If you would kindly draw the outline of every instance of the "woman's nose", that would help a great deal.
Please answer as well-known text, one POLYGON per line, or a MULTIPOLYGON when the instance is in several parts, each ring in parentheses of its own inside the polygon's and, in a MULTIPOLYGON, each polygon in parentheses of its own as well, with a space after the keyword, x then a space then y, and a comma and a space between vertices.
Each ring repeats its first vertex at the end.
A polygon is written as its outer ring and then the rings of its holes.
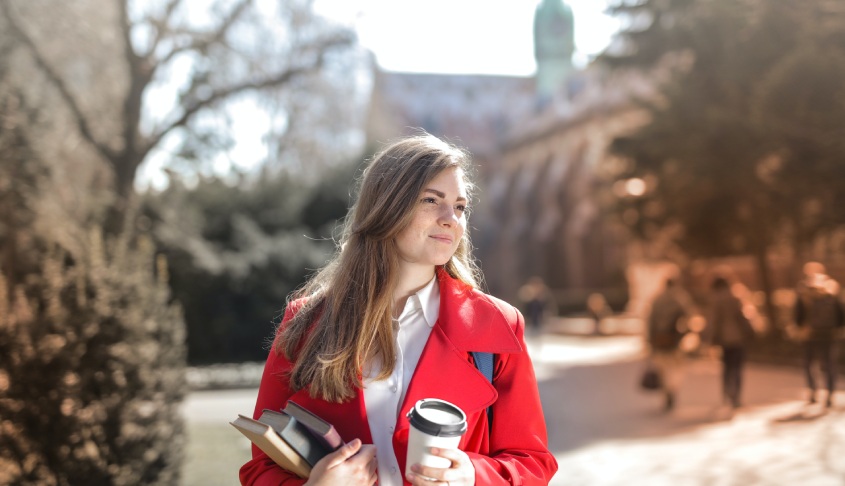
POLYGON ((450 226, 456 223, 459 217, 455 209, 448 205, 443 205, 441 210, 439 214, 439 220, 440 224, 450 226))

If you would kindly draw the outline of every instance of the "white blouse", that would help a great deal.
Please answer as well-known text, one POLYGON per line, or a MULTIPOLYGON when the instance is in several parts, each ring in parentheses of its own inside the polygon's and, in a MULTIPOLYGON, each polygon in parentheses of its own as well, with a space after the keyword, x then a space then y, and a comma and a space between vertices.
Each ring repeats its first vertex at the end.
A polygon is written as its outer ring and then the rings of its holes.
POLYGON ((439 285, 435 276, 426 286, 407 299, 403 310, 398 319, 394 319, 394 338, 397 350, 394 371, 386 380, 374 380, 380 369, 380 363, 376 362, 370 363, 364 373, 364 399, 372 438, 377 452, 379 486, 402 486, 404 471, 400 471, 393 447, 392 439, 398 414, 404 412, 399 410, 424 347, 438 318, 440 303, 439 285))

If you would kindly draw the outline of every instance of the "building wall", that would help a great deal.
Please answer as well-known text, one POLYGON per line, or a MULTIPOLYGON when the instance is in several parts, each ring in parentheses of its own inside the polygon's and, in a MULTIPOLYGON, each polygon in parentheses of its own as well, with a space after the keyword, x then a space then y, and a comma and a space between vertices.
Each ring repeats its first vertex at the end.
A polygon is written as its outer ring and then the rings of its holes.
POLYGON ((566 312, 582 310, 587 296, 594 292, 603 293, 617 309, 625 306, 628 291, 624 273, 628 258, 625 231, 606 214, 607 205, 601 200, 609 188, 600 175, 605 164, 612 160, 607 148, 615 137, 642 125, 646 120, 644 113, 632 107, 623 92, 629 88, 626 84, 608 85, 587 76, 582 81, 586 89, 570 100, 555 100, 548 113, 540 114, 519 133, 513 133, 502 149, 501 170, 494 172, 485 183, 489 204, 481 223, 482 241, 490 245, 478 245, 482 263, 495 261, 495 265, 485 265, 485 274, 490 291, 507 299, 516 299, 518 288, 528 279, 535 276, 541 277, 557 296, 559 307, 566 312))

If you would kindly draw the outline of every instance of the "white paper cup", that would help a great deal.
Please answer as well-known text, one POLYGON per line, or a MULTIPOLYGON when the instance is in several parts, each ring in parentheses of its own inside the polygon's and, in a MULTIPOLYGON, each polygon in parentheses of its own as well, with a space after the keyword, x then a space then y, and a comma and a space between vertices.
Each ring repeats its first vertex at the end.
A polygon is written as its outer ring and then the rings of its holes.
POLYGON ((435 447, 443 449, 456 449, 467 428, 466 415, 460 408, 455 405, 440 399, 424 399, 417 402, 407 415, 410 421, 410 425, 407 456, 406 461, 406 475, 411 471, 411 466, 415 464, 439 468, 449 468, 452 462, 444 457, 435 456, 430 453, 430 448, 435 447))

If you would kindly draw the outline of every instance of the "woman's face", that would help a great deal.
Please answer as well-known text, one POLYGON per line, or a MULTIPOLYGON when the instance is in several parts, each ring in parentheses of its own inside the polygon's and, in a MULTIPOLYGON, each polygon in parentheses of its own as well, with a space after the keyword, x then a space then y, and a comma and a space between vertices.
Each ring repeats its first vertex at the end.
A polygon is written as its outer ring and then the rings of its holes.
POLYGON ((412 219, 408 227, 397 235, 396 240, 402 263, 432 267, 445 264, 455 252, 464 234, 466 226, 466 217, 467 195, 462 168, 449 168, 443 170, 426 185, 418 196, 412 219))

